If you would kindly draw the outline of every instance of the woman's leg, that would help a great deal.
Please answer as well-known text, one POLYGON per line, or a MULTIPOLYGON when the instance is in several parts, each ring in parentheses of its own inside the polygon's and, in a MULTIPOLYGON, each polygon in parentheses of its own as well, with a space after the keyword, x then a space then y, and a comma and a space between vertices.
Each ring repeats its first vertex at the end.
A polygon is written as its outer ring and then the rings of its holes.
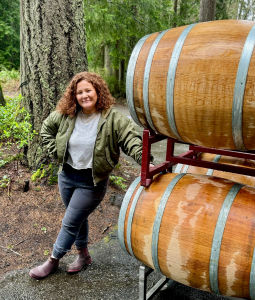
POLYGON ((76 187, 73 193, 69 203, 64 217, 62 223, 62 227, 53 248, 53 256, 59 259, 65 255, 71 248, 72 244, 76 241, 76 246, 81 247, 86 247, 88 233, 87 220, 88 216, 92 213, 101 202, 105 195, 107 189, 107 185, 108 179, 102 183, 95 187, 91 186, 80 187, 76 187))
MULTIPOLYGON (((57 270, 59 263, 59 259, 55 258, 51 256, 45 263, 39 266, 32 269, 29 273, 30 276, 35 279, 41 279, 47 276, 54 271, 57 270)), ((74 190, 74 187, 66 175, 64 171, 62 173, 58 175, 58 180, 59 188, 62 200, 63 201, 65 206, 68 207, 69 202, 74 190)))
MULTIPOLYGON (((80 230, 75 242, 76 247, 77 249, 86 248, 87 246, 88 240, 89 226, 88 222, 88 218, 86 218, 82 224, 80 228, 80 230)), ((93 210, 95 210, 102 200, 100 200, 102 196, 104 199, 105 194, 107 190, 108 184, 108 178, 104 180, 100 182, 99 182, 97 187, 94 187, 95 195, 94 201, 95 199, 98 203, 96 205, 93 210), (99 195, 99 198, 95 198, 98 197, 99 195), (99 193, 97 192, 100 191, 99 193)))
POLYGON ((67 208, 73 193, 75 189, 75 187, 73 186, 71 178, 68 177, 68 173, 67 175, 64 170, 58 175, 58 183, 60 195, 63 202, 66 208, 67 208))

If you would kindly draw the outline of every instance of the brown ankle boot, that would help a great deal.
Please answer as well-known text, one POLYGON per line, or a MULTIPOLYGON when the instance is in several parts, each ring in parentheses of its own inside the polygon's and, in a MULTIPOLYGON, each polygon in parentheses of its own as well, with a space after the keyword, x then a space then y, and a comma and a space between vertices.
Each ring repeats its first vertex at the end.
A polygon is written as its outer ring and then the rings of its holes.
POLYGON ((80 248, 82 249, 77 249, 78 251, 78 255, 74 262, 68 266, 67 272, 71 273, 75 272, 79 272, 85 265, 87 265, 91 264, 92 260, 87 248, 80 248))
POLYGON ((45 263, 39 266, 32 269, 29 273, 29 275, 33 278, 38 280, 43 278, 47 276, 51 273, 57 270, 59 263, 59 259, 57 259, 50 257, 45 263))

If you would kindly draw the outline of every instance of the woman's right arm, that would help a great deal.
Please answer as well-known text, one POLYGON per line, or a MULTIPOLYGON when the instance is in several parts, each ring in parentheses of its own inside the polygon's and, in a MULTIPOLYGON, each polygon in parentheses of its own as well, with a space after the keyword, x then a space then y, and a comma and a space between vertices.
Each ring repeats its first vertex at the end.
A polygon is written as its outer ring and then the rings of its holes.
POLYGON ((56 137, 63 115, 55 111, 54 111, 43 121, 40 135, 41 135, 43 143, 46 147, 50 156, 58 157, 57 156, 56 141, 56 137))

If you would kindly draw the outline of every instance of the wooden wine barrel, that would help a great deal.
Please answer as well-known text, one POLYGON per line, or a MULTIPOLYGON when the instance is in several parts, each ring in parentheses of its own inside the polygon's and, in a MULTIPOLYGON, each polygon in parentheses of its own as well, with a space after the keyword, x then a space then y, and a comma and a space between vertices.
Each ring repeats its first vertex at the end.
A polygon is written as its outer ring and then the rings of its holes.
POLYGON ((255 54, 253 50, 255 42, 255 22, 238 20, 220 20, 175 28, 145 36, 138 42, 133 51, 128 66, 126 86, 127 100, 131 116, 138 125, 152 129, 156 132, 188 143, 221 149, 242 150, 255 150, 255 54))
POLYGON ((168 173, 163 175, 158 175, 148 188, 140 186, 140 178, 136 179, 131 185, 124 198, 119 216, 118 231, 119 240, 122 247, 127 253, 132 255, 148 266, 160 272, 166 276, 186 285, 219 294, 250 299, 255 299, 255 256, 254 252, 255 240, 255 189, 250 187, 221 178, 194 174, 180 174, 168 173))
MULTIPOLYGON (((175 173, 185 173, 198 174, 214 176, 230 180, 254 187, 255 185, 255 177, 251 176, 222 171, 221 171, 193 166, 181 164, 177 164, 175 171, 175 173)), ((246 159, 232 157, 213 154, 205 153, 199 153, 196 159, 211 162, 220 163, 228 165, 232 165, 250 168, 255 169, 255 161, 246 159)))

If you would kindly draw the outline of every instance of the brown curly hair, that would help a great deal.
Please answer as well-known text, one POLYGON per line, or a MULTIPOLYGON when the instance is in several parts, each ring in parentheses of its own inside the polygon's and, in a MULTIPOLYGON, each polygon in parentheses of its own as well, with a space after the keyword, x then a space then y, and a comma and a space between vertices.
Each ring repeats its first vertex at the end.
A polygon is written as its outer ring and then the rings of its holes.
POLYGON ((80 106, 77 101, 76 97, 76 93, 77 85, 80 81, 84 80, 92 84, 96 91, 97 95, 97 100, 96 107, 97 111, 102 111, 103 109, 107 109, 112 105, 116 103, 110 92, 106 83, 100 76, 94 73, 88 72, 82 72, 75 75, 71 80, 62 97, 56 107, 56 110, 62 114, 67 115, 73 117, 80 108, 80 106))

